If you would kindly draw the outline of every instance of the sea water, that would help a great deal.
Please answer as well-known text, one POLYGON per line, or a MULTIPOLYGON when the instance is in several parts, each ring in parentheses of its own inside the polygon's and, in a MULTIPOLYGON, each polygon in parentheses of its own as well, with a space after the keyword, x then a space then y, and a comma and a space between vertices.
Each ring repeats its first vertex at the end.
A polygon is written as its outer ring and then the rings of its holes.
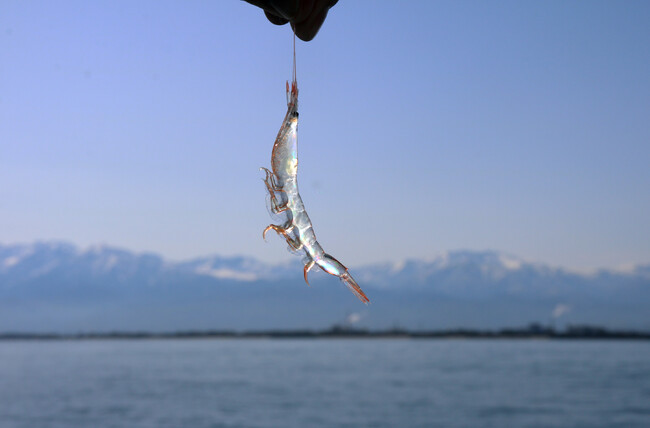
POLYGON ((398 339, 184 339, 168 340, 0 341, 0 428, 144 427, 149 428, 265 427, 650 427, 650 341, 617 341, 398 339))

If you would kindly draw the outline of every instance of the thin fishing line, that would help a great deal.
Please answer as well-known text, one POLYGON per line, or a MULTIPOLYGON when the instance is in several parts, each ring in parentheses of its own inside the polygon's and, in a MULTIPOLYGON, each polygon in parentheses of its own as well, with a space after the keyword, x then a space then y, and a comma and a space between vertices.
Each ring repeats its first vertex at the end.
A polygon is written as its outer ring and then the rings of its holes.
POLYGON ((296 74, 296 59, 295 40, 296 38, 295 31, 294 29, 293 40, 293 69, 292 78, 293 82, 296 82, 297 75, 296 74))

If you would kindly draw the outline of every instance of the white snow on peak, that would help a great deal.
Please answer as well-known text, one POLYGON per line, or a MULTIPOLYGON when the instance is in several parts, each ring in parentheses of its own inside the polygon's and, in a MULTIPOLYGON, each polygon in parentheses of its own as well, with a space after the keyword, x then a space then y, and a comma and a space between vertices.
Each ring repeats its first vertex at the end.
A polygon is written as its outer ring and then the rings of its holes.
POLYGON ((637 264, 629 263, 624 263, 626 264, 621 264, 610 270, 613 272, 623 274, 634 274, 638 266, 637 264))
POLYGON ((391 268, 391 272, 393 273, 397 273, 403 270, 406 265, 406 261, 405 260, 401 260, 392 264, 391 268))
POLYGON ((109 246, 105 244, 95 244, 88 246, 80 252, 84 254, 100 254, 108 250, 111 250, 109 246))
POLYGON ((117 256, 113 254, 111 254, 104 263, 103 269, 107 271, 111 270, 114 266, 116 266, 119 260, 117 256))
POLYGON ((16 265, 20 263, 25 259, 29 257, 34 254, 35 250, 33 244, 28 246, 19 246, 13 255, 5 258, 2 262, 2 266, 5 268, 9 268, 16 265))
POLYGON ((516 270, 522 267, 522 261, 506 255, 501 254, 503 255, 499 255, 499 260, 500 262, 506 269, 511 270, 516 270))
POLYGON ((4 259, 3 263, 4 267, 8 268, 13 266, 19 263, 21 259, 17 256, 11 256, 4 259))
POLYGON ((196 273, 213 277, 219 279, 231 279, 241 281, 248 281, 248 282, 257 280, 258 276, 254 273, 250 272, 244 272, 236 271, 231 269, 225 268, 213 269, 209 264, 205 264, 198 267, 195 271, 196 273))
POLYGON ((450 255, 448 251, 446 251, 441 253, 436 257, 435 257, 433 261, 439 269, 440 268, 448 267, 450 259, 450 255))
POLYGON ((59 266, 59 262, 56 260, 51 260, 31 271, 31 277, 35 278, 41 276, 42 276, 50 272, 59 266))

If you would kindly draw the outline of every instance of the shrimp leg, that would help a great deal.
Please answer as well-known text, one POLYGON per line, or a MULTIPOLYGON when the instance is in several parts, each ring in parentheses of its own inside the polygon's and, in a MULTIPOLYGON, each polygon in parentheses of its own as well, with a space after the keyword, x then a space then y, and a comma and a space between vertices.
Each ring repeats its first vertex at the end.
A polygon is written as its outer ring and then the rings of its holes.
POLYGON ((265 239, 265 235, 269 230, 273 230, 280 235, 284 236, 287 242, 293 249, 297 251, 303 248, 303 244, 297 239, 293 238, 288 234, 293 230, 294 226, 290 225, 287 227, 283 227, 272 224, 268 225, 263 232, 263 239, 265 239))
POLYGON ((289 210, 288 203, 280 204, 277 197, 276 192, 285 192, 282 188, 276 184, 274 176, 272 172, 265 168, 260 168, 266 171, 266 177, 264 181, 270 196, 270 200, 271 210, 274 214, 278 214, 282 212, 289 210))
POLYGON ((316 262, 314 260, 310 260, 304 267, 304 278, 308 286, 310 286, 309 282, 308 281, 308 272, 312 269, 316 262))

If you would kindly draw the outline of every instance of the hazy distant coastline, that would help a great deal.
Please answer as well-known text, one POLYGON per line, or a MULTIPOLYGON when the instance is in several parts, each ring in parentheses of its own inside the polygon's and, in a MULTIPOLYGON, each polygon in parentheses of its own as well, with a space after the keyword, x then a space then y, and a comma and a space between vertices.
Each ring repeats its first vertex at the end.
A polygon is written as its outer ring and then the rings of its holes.
POLYGON ((323 330, 284 330, 236 331, 204 330, 200 331, 152 332, 90 332, 70 334, 46 333, 0 333, 0 340, 85 340, 118 339, 180 339, 225 338, 239 339, 262 338, 276 339, 291 338, 319 339, 324 338, 375 338, 440 339, 453 338, 476 339, 617 339, 650 340, 650 331, 635 331, 611 330, 596 326, 573 326, 561 331, 531 323, 528 327, 520 328, 508 328, 497 330, 484 330, 462 329, 422 331, 411 331, 403 329, 376 330, 358 329, 336 326, 323 330))

